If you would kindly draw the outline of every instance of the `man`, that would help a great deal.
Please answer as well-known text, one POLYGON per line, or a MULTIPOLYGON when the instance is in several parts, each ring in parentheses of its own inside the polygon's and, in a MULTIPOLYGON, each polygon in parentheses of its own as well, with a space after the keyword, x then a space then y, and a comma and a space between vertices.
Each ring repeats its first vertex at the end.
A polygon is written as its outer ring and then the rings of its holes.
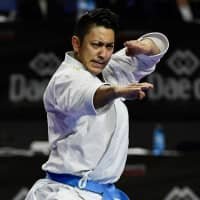
POLYGON ((73 52, 66 53, 65 59, 53 76, 48 85, 44 94, 44 104, 47 112, 48 124, 48 131, 50 147, 50 155, 48 161, 42 166, 43 170, 47 172, 47 177, 36 182, 28 194, 26 200, 77 200, 81 199, 90 200, 112 200, 129 199, 124 193, 115 187, 114 183, 119 179, 123 171, 127 157, 128 145, 128 113, 123 101, 126 99, 144 99, 146 90, 153 88, 153 85, 149 83, 137 83, 141 78, 155 70, 155 65, 168 49, 168 40, 162 33, 154 33, 146 34, 137 40, 125 41, 125 48, 112 55, 114 49, 115 39, 115 33, 118 27, 116 15, 109 10, 100 8, 89 12, 82 16, 77 23, 76 30, 72 40, 73 52), (96 77, 102 73, 103 81, 96 77))

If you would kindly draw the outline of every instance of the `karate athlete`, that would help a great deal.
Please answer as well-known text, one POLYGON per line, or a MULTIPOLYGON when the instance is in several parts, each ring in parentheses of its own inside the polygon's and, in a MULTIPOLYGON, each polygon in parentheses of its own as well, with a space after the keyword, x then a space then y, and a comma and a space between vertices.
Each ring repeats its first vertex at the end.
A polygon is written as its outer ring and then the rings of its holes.
POLYGON ((118 25, 116 15, 108 9, 99 8, 83 15, 77 23, 75 33, 72 37, 72 41, 73 51, 67 52, 64 60, 51 79, 44 93, 44 105, 47 113, 50 150, 49 160, 41 166, 46 173, 46 177, 37 181, 30 190, 25 200, 127 200, 128 198, 126 194, 113 185, 120 177, 124 169, 127 157, 128 147, 128 136, 129 130, 128 121, 128 113, 124 101, 127 99, 131 100, 144 98, 147 90, 152 89, 153 85, 147 82, 139 83, 140 79, 154 71, 156 65, 167 51, 169 43, 165 35, 161 33, 155 32, 146 34, 135 40, 125 41, 123 49, 113 54, 115 42, 115 36, 118 25), (103 80, 97 77, 102 74, 103 80))

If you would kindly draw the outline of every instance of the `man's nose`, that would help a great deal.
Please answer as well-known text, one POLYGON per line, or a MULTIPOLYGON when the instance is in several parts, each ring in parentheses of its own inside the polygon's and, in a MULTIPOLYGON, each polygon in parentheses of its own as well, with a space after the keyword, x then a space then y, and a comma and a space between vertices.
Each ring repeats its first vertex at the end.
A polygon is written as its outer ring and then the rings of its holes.
POLYGON ((99 56, 103 58, 106 58, 108 53, 108 49, 107 51, 106 47, 103 46, 103 48, 102 46, 99 52, 99 56))

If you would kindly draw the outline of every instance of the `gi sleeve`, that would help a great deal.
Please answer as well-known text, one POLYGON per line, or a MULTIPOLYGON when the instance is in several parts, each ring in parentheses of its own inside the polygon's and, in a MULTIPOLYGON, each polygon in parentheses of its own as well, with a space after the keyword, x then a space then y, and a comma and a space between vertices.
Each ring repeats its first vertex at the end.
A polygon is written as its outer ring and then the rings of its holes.
POLYGON ((55 79, 54 90, 55 103, 59 110, 62 110, 63 114, 69 116, 74 119, 84 115, 95 115, 96 111, 93 102, 94 96, 96 91, 100 86, 104 84, 93 77, 88 73, 84 71, 80 71, 82 72, 68 74, 56 77, 55 79))
POLYGON ((144 77, 147 75, 151 74, 155 69, 156 65, 164 55, 167 51, 169 47, 169 42, 167 38, 164 34, 157 32, 152 32, 154 33, 149 33, 142 36, 137 40, 141 40, 145 38, 149 38, 153 40, 160 50, 160 54, 149 56, 142 54, 131 57, 126 55, 126 48, 124 48, 113 55, 111 60, 108 64, 108 66, 104 69, 103 74, 104 79, 108 82, 112 84, 116 84, 125 85, 130 84, 128 83, 138 82, 144 77))

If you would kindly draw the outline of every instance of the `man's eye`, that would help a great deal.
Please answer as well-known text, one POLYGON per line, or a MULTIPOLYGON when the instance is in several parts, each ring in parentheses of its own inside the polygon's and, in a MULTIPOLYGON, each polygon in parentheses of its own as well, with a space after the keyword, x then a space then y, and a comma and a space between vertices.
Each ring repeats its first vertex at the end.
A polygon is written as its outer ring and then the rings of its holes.
POLYGON ((101 45, 97 43, 96 43, 92 43, 92 46, 95 48, 97 48, 101 45))
POLYGON ((114 45, 107 45, 107 47, 106 45, 107 49, 112 50, 114 47, 114 45))

